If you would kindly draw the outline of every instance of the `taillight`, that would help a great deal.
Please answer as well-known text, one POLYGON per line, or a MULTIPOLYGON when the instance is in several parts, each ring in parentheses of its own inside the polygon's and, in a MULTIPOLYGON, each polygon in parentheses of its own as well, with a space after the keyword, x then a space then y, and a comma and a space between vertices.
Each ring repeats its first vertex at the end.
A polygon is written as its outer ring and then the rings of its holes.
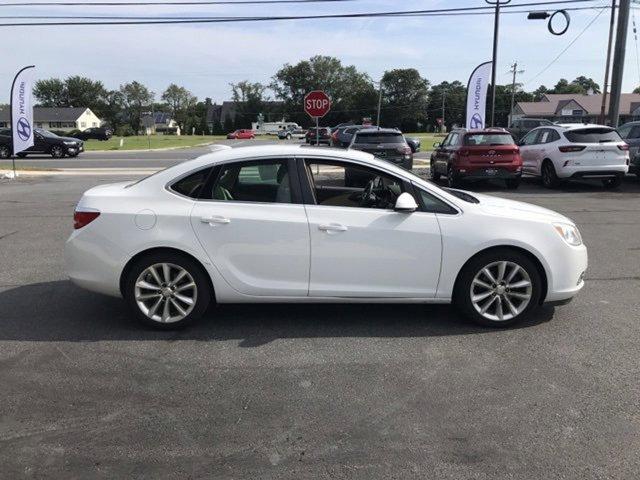
POLYGON ((625 143, 626 144, 618 145, 618 149, 622 150, 623 151, 628 151, 629 149, 629 145, 625 143))
POLYGON ((560 152, 566 153, 569 152, 577 152, 582 151, 587 147, 585 146, 576 145, 574 146, 560 146, 559 148, 560 152))
POLYGON ((78 229, 82 228, 90 223, 97 218, 100 214, 100 212, 94 211, 77 211, 77 209, 74 213, 74 229, 78 229))
POLYGON ((411 154, 411 148, 408 146, 400 146, 402 147, 398 147, 397 150, 399 153, 407 155, 411 154))

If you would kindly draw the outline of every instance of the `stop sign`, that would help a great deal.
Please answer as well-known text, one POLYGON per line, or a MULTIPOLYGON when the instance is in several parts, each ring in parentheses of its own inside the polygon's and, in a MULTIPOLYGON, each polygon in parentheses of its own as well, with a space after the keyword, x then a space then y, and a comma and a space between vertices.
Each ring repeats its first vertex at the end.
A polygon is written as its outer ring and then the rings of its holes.
POLYGON ((304 97, 304 111, 310 116, 316 118, 324 117, 329 112, 331 105, 331 101, 324 91, 315 90, 309 93, 304 97))

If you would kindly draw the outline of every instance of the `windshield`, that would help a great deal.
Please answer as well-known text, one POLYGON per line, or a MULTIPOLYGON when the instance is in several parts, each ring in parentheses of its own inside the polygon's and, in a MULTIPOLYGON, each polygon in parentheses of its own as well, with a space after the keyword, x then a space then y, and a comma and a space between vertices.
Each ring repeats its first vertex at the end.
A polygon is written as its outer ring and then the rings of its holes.
POLYGON ((507 133, 492 133, 490 134, 474 133, 472 134, 466 134, 464 141, 464 145, 468 146, 485 145, 483 146, 498 145, 511 145, 515 144, 515 143, 511 135, 507 133))
POLYGON ((588 128, 572 130, 564 132, 564 136, 572 143, 597 143, 620 142, 623 140, 615 129, 600 127, 602 128, 588 128))
POLYGON ((361 132, 357 133, 354 143, 368 144, 392 143, 396 144, 400 143, 401 144, 405 143, 403 135, 399 133, 393 132, 385 133, 387 132, 379 132, 376 131, 372 132, 361 132))
POLYGON ((58 135, 55 134, 47 130, 40 129, 36 129, 35 131, 44 137, 55 138, 59 138, 58 135))

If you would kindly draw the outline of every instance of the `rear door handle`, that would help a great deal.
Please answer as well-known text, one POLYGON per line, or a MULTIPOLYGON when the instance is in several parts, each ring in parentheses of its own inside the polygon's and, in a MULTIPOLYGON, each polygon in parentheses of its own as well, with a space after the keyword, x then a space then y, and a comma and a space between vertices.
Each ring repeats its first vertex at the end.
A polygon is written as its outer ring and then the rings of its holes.
POLYGON ((201 221, 202 223, 206 223, 213 226, 213 225, 220 224, 228 224, 230 223, 230 219, 220 216, 211 216, 207 217, 201 217, 201 221))
POLYGON ((329 224, 322 224, 318 226, 318 229, 322 231, 331 232, 341 232, 346 231, 349 229, 347 227, 341 224, 333 223, 329 224))

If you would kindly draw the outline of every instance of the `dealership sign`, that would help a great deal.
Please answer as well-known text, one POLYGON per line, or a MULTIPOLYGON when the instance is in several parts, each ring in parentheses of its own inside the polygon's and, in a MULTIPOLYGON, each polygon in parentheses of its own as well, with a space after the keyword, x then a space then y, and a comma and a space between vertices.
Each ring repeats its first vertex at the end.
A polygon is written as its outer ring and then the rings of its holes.
POLYGON ((331 107, 331 100, 324 91, 317 90, 309 93, 304 97, 304 111, 310 116, 317 119, 325 116, 329 111, 331 107))
POLYGON ((33 78, 34 66, 29 66, 20 70, 14 79, 11 91, 11 125, 13 141, 13 155, 21 152, 34 145, 33 118, 33 105, 32 98, 33 78))
POLYGON ((467 90, 466 125, 466 129, 480 129, 485 128, 486 121, 486 97, 488 85, 491 77, 491 68, 492 62, 486 62, 476 67, 472 73, 469 80, 467 90))

